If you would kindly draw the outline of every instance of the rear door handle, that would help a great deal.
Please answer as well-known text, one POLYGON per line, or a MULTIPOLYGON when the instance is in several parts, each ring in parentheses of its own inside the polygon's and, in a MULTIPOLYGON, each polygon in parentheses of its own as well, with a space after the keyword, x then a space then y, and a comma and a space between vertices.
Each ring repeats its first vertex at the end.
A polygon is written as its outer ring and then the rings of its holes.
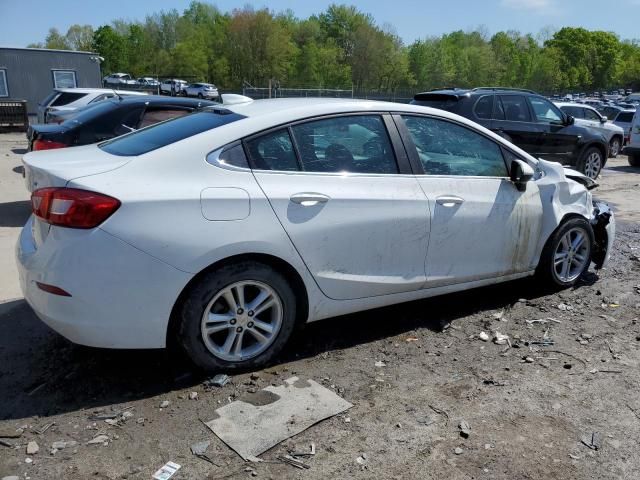
POLYGON ((299 204, 306 207, 313 206, 321 203, 325 203, 329 201, 330 197, 326 195, 320 193, 308 192, 298 193, 291 195, 290 200, 294 203, 299 204))
POLYGON ((464 199, 460 197, 456 196, 441 196, 436 198, 437 205, 438 204, 447 207, 453 207, 453 206, 462 204, 464 201, 464 199))

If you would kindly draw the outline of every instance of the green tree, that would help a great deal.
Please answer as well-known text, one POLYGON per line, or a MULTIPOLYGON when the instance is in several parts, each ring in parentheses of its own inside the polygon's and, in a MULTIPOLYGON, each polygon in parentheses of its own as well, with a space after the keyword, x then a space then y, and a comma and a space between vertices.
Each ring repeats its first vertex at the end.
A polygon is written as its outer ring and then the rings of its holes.
POLYGON ((100 54, 104 59, 102 66, 103 73, 106 74, 124 70, 128 67, 127 43, 127 39, 116 32, 111 26, 106 25, 98 28, 95 32, 93 39, 92 50, 100 54))
POLYGON ((93 28, 89 25, 81 25, 75 24, 70 26, 65 36, 66 43, 71 49, 81 51, 90 51, 93 43, 93 28))
POLYGON ((72 48, 69 45, 65 36, 61 35, 59 31, 55 28, 51 28, 48 33, 45 39, 45 48, 50 49, 68 50, 72 48))

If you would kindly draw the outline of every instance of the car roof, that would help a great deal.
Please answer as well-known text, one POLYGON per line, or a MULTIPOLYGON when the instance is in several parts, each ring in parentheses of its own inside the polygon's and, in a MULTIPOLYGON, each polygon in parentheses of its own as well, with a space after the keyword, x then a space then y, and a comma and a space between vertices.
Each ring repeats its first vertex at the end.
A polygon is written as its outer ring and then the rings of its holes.
POLYGON ((570 102, 554 102, 556 106, 561 107, 567 106, 570 107, 586 108, 597 111, 595 108, 590 105, 586 104, 570 102))
POLYGON ((154 95, 145 95, 144 97, 136 96, 131 96, 125 97, 120 100, 114 99, 110 100, 115 103, 119 102, 122 104, 156 104, 167 105, 200 107, 222 105, 216 102, 193 98, 173 97, 154 95))
POLYGON ((518 94, 543 96, 532 90, 504 87, 479 87, 471 89, 463 89, 452 87, 446 87, 448 88, 443 88, 426 91, 415 94, 414 98, 419 101, 418 96, 423 95, 435 94, 456 96, 459 97, 472 94, 487 94, 488 92, 495 93, 518 94))
POLYGON ((138 92, 130 90, 121 90, 105 88, 55 88, 54 90, 61 93, 83 93, 87 94, 92 93, 100 94, 104 93, 115 92, 122 95, 146 95, 146 92, 138 92))

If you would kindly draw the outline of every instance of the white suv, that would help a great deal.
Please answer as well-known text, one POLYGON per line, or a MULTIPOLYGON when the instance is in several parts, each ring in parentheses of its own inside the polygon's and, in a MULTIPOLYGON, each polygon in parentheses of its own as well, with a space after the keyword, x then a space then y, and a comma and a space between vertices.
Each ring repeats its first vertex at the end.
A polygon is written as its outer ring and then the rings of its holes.
POLYGON ((124 91, 110 89, 94 88, 57 88, 43 100, 38 105, 38 123, 49 123, 48 118, 51 113, 58 111, 70 111, 79 109, 91 103, 95 103, 105 99, 114 97, 117 95, 121 96, 136 95, 146 95, 146 92, 124 91))
POLYGON ((631 166, 640 167, 640 109, 637 109, 633 118, 631 127, 629 144, 625 147, 624 152, 628 157, 628 161, 631 166))

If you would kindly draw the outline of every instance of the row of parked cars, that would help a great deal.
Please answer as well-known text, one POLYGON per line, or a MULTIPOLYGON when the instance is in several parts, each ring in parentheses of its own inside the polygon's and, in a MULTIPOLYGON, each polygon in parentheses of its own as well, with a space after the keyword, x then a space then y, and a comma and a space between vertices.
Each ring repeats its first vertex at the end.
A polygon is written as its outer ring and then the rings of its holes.
POLYGON ((213 84, 202 82, 189 83, 180 79, 171 78, 160 81, 152 77, 142 77, 135 79, 128 74, 124 73, 114 73, 103 77, 103 83, 105 87, 132 86, 157 89, 159 94, 166 94, 174 96, 185 96, 212 99, 219 98, 219 93, 217 87, 213 84))
MULTIPOLYGON (((534 156, 557 161, 573 167, 593 179, 597 178, 608 158, 617 156, 631 137, 633 117, 638 117, 633 110, 619 110, 614 120, 630 122, 622 124, 609 122, 607 118, 586 104, 568 103, 556 103, 530 90, 502 88, 476 88, 472 89, 452 89, 434 90, 417 94, 412 103, 446 110, 466 117, 494 131, 534 156)), ((635 154, 630 154, 630 163, 635 161, 635 154)), ((626 148, 631 153, 633 145, 626 148)))

